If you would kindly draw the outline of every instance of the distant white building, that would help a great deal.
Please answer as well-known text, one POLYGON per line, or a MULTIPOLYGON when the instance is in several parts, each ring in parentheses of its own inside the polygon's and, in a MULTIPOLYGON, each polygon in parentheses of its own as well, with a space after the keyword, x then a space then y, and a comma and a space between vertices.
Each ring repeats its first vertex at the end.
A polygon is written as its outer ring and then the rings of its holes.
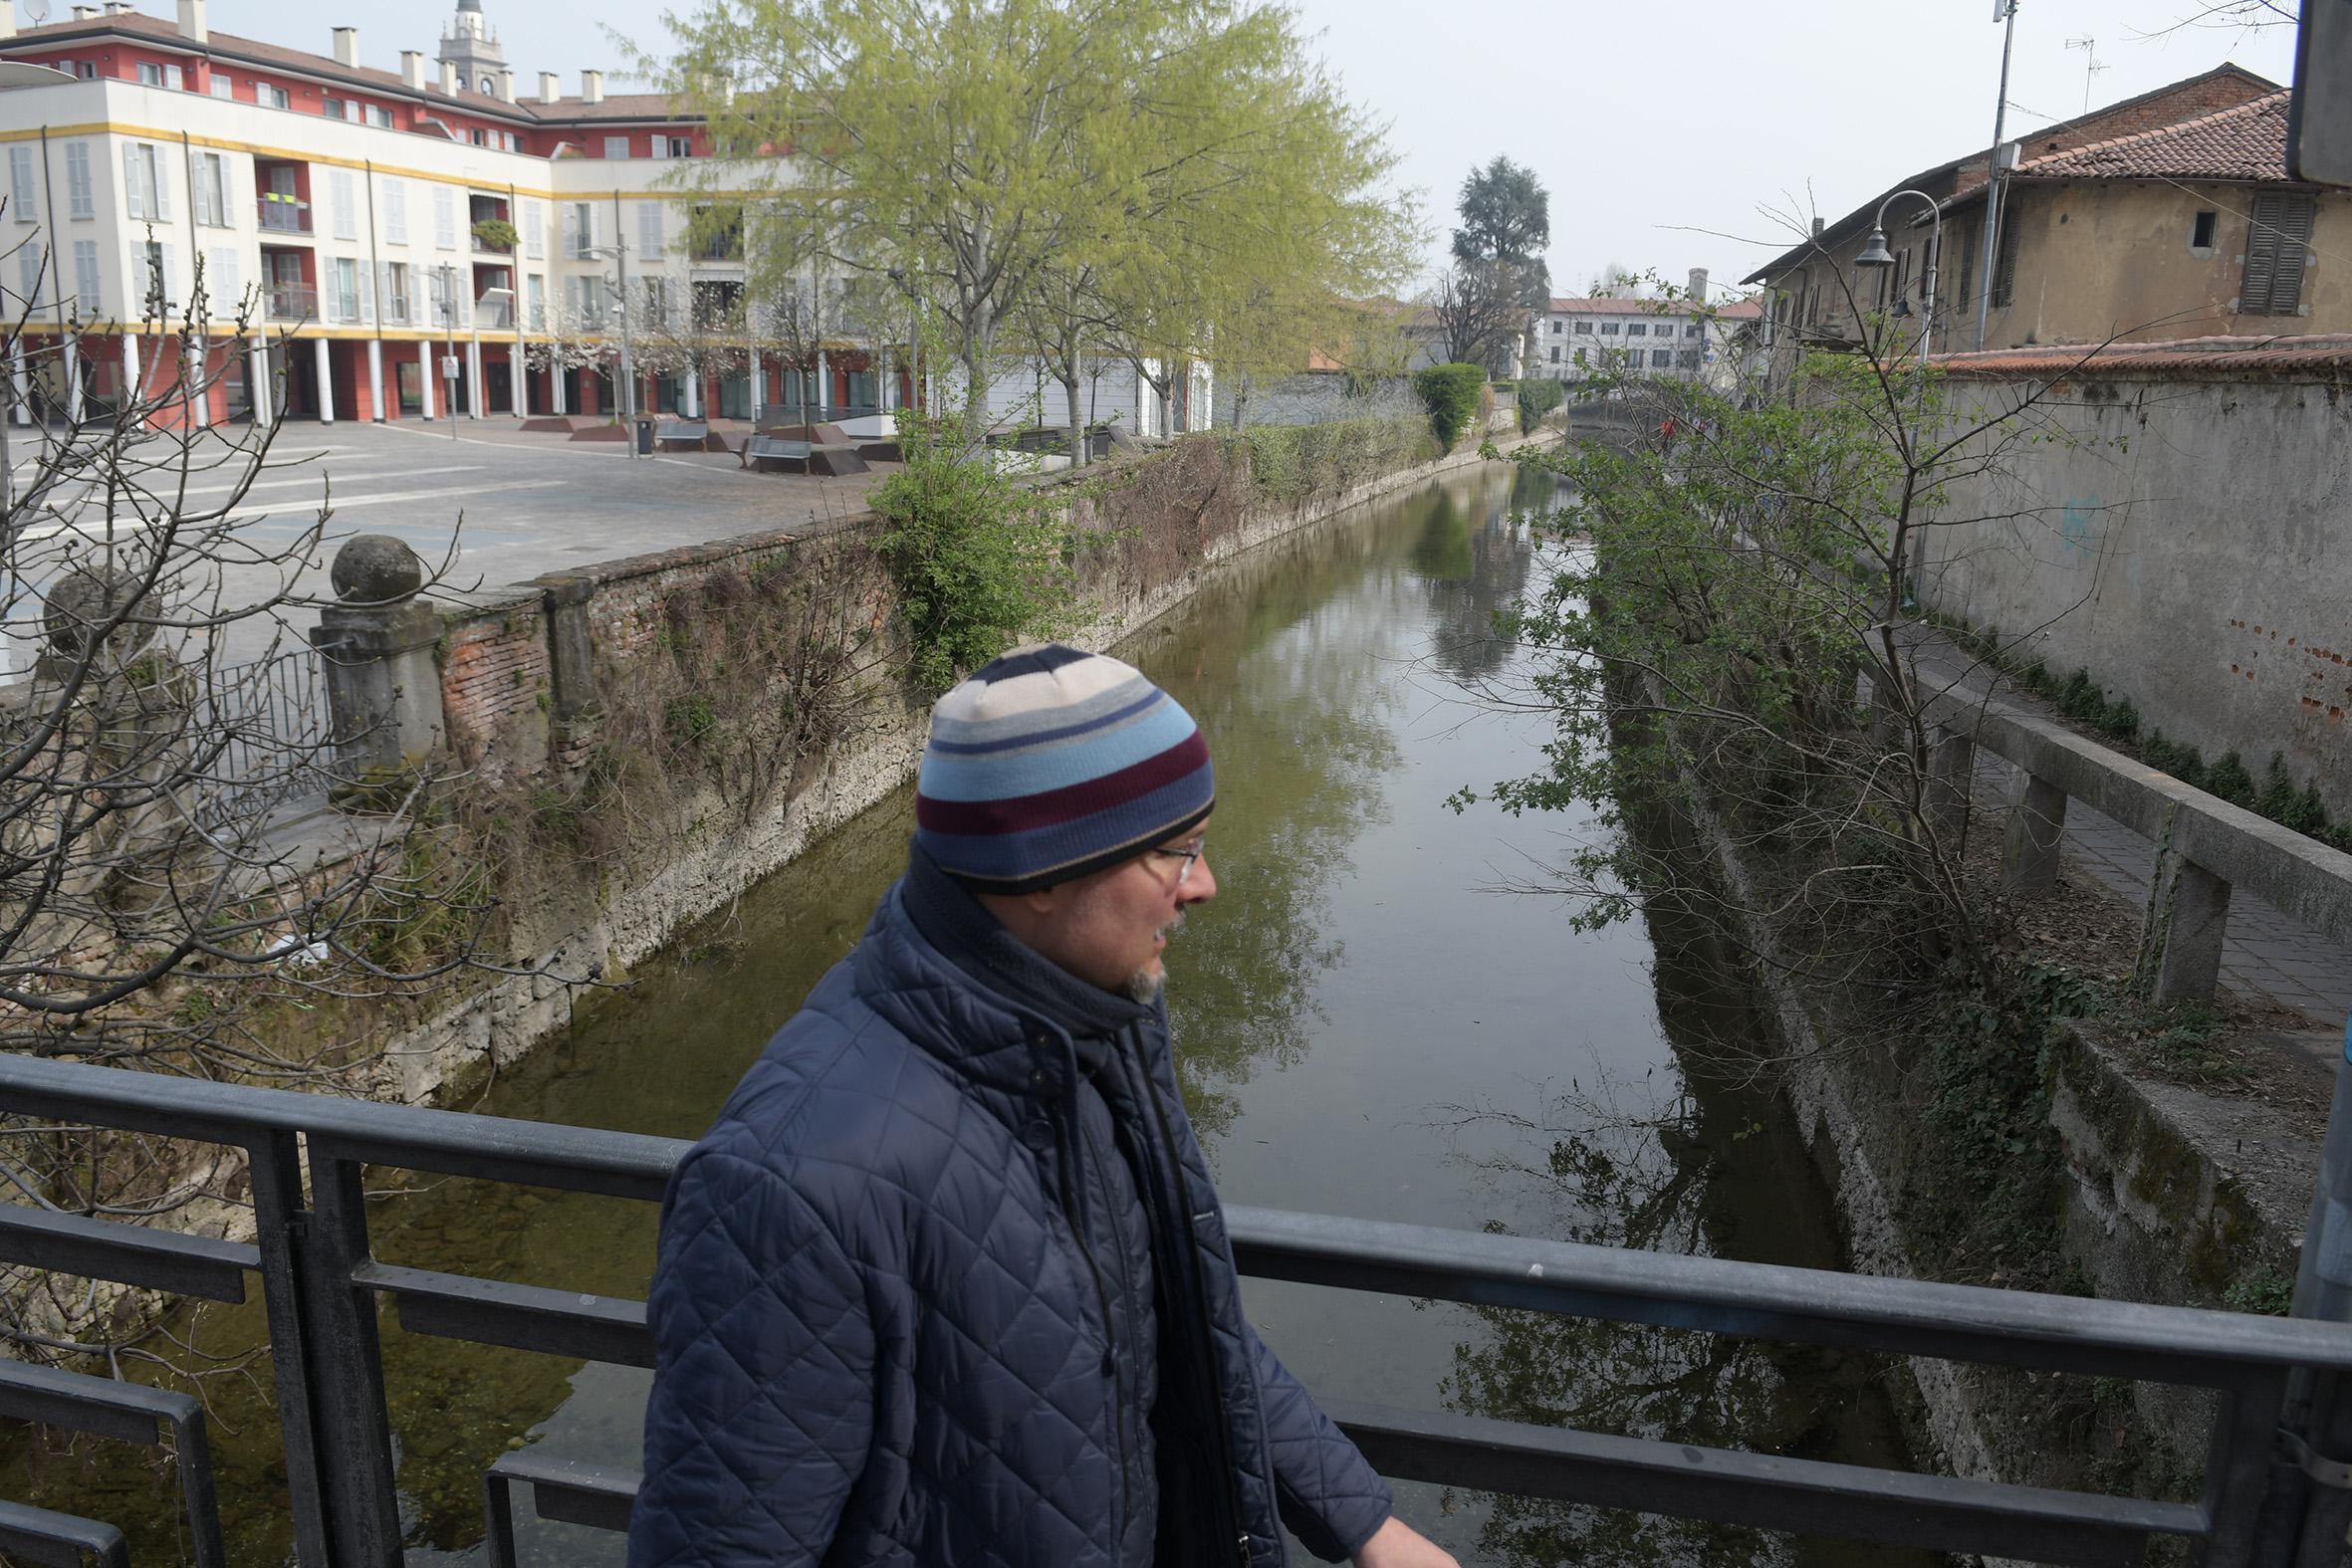
POLYGON ((1707 298, 1709 273, 1704 269, 1693 269, 1687 299, 1671 301, 1624 298, 1554 298, 1535 322, 1525 375, 1574 382, 1609 373, 1632 373, 1647 378, 1729 382, 1734 340, 1763 315, 1761 305, 1748 301, 1704 313, 1693 306, 1707 298))

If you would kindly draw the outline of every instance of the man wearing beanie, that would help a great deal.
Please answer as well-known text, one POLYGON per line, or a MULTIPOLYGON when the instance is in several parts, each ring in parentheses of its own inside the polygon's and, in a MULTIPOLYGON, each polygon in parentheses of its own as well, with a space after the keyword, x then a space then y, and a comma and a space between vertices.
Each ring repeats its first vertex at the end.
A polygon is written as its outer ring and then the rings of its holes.
POLYGON ((857 949, 825 976, 749 1071, 670 1182, 648 1313, 657 1355, 628 1559, 633 1568, 865 1564, 995 1568, 1281 1568, 1285 1526, 1319 1557, 1380 1568, 1454 1568, 1451 1557, 1391 1516, 1389 1490, 1247 1322, 1216 1192, 1180 1099, 1169 1050, 1161 953, 1186 909, 1217 892, 1203 837, 1215 798, 1209 751, 1189 714, 1127 664, 1049 644, 1001 656, 939 701, 921 768, 909 868, 884 897, 857 949))

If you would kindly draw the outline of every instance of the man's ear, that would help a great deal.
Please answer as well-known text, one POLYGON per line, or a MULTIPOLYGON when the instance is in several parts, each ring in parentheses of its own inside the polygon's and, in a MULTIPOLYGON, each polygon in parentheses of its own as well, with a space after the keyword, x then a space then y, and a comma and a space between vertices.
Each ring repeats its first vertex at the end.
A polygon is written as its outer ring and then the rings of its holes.
POLYGON ((1045 888, 1033 890, 1016 896, 1024 908, 1039 918, 1048 918, 1058 912, 1067 897, 1068 883, 1061 883, 1045 888))

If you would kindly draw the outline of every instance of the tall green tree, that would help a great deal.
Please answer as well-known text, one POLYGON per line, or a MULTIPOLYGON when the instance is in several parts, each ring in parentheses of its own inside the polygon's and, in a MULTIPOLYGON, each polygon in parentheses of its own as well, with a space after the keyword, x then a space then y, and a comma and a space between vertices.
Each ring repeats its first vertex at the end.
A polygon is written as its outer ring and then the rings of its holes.
POLYGON ((1242 348, 1245 305, 1276 290, 1338 295, 1393 279, 1411 248, 1412 219, 1379 188, 1394 164, 1379 135, 1307 55, 1287 10, 1243 0, 718 0, 689 20, 673 19, 675 59, 639 61, 709 125, 717 157, 682 170, 678 178, 750 193, 754 293, 767 258, 891 279, 952 346, 975 393, 986 384, 990 355, 1012 345, 1047 355, 1077 425, 1084 360, 1116 341, 1169 377, 1174 359, 1242 348))
MULTIPOLYGON (((1480 323, 1469 331, 1471 341, 1454 343, 1455 357, 1494 365, 1508 348, 1511 335, 1547 304, 1550 284, 1544 254, 1549 239, 1548 192, 1531 169, 1499 155, 1464 179, 1458 198, 1459 225, 1452 232, 1453 266, 1443 293, 1456 303, 1451 316, 1480 323), (1499 309, 1513 317, 1516 325, 1496 326, 1483 320, 1499 309)), ((1458 329, 1449 324, 1450 337, 1458 329)))

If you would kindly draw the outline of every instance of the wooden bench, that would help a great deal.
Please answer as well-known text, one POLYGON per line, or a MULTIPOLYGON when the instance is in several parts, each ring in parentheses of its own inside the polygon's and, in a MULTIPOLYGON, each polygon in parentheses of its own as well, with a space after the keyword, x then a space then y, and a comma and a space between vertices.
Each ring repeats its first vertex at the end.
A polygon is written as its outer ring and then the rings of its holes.
POLYGON ((656 446, 659 451, 706 451, 710 435, 709 424, 701 421, 673 421, 657 426, 656 446))
MULTIPOLYGON (((33 1364, 0 1361, 0 1417, 152 1448, 171 1434, 186 1514, 191 1554, 196 1568, 227 1568, 202 1409, 189 1395, 33 1364)), ((122 1561, 119 1532, 112 1526, 11 1503, 0 1505, 0 1547, 36 1562, 75 1562, 86 1551, 109 1563, 122 1561)))
POLYGON ((805 441, 758 433, 747 439, 741 453, 742 464, 746 468, 761 472, 807 473, 812 445, 805 441))

